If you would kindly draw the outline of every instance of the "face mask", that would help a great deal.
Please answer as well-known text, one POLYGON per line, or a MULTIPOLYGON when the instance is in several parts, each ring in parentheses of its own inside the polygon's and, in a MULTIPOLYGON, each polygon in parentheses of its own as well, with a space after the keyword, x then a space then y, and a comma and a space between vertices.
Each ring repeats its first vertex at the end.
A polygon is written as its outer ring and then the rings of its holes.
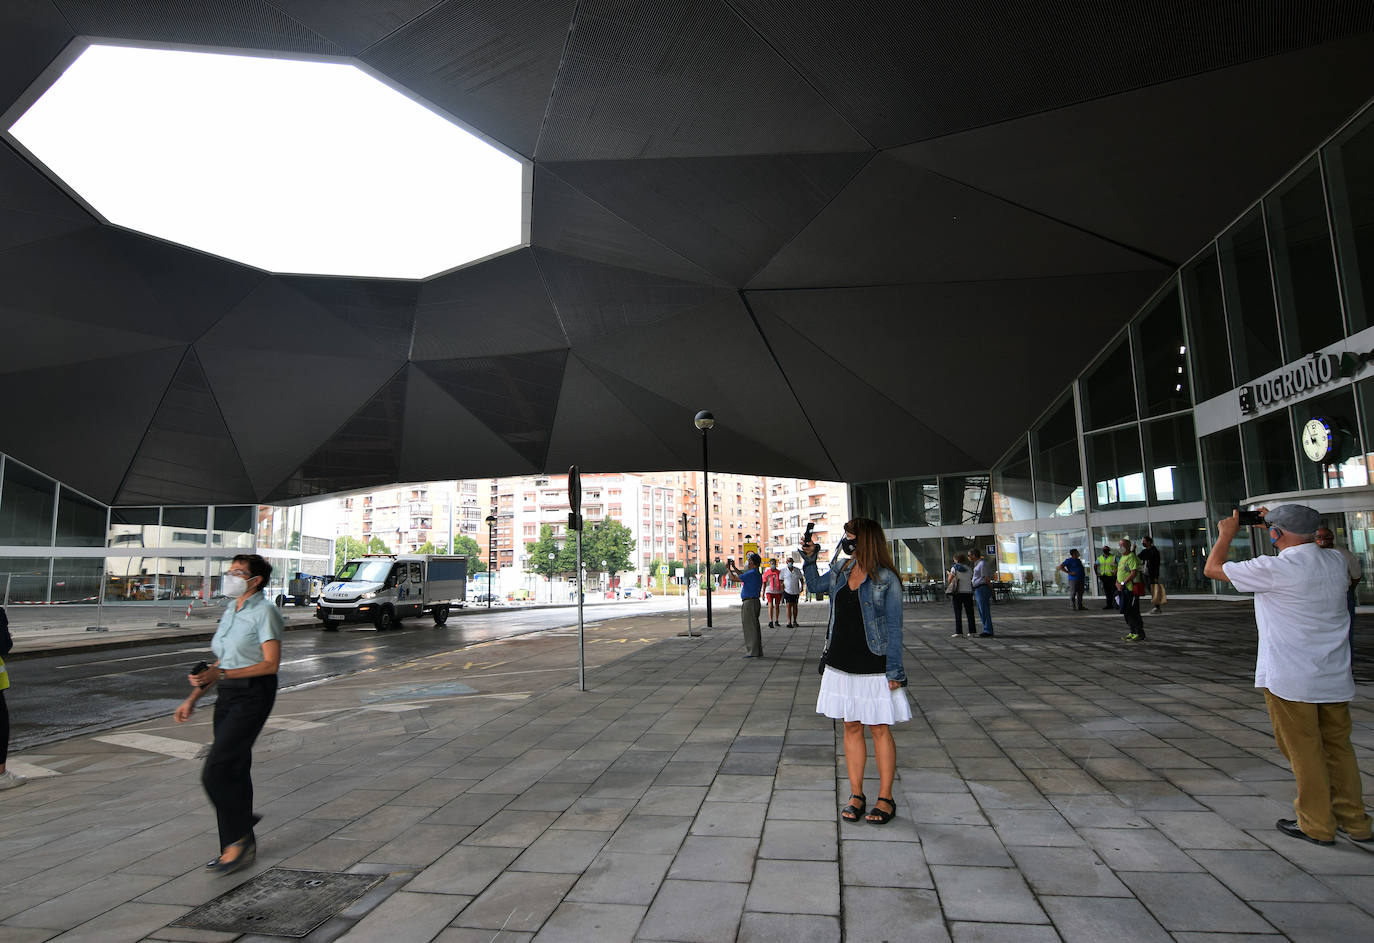
POLYGON ((241 576, 234 574, 228 574, 223 577, 222 588, 225 595, 234 598, 240 597, 247 592, 247 581, 241 576))
POLYGON ((855 538, 845 536, 839 543, 839 547, 842 552, 848 555, 853 555, 856 544, 855 538))
POLYGON ((1270 527, 1270 542, 1272 546, 1276 546, 1279 539, 1281 539, 1282 533, 1278 528, 1270 527))

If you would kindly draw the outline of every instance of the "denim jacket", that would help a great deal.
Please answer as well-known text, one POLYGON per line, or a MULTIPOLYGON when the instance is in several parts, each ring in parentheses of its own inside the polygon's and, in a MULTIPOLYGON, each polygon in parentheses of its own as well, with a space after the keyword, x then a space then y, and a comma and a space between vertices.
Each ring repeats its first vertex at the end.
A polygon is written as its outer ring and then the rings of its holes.
MULTIPOLYGON (((907 679, 902 660, 902 614, 903 592, 898 575, 886 570, 868 574, 858 590, 867 645, 872 654, 886 656, 886 675, 889 680, 905 683, 907 679)), ((827 651, 834 628, 835 612, 835 593, 847 580, 850 561, 839 567, 834 567, 825 576, 819 575, 815 556, 804 560, 803 571, 809 593, 827 593, 830 601, 830 614, 826 638, 827 651)))

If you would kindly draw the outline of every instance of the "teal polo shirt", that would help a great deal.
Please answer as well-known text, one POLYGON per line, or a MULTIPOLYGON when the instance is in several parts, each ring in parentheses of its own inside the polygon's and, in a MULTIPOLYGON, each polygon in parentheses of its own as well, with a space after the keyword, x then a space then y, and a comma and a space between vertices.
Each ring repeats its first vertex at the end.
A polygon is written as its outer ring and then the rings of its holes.
POLYGON ((219 660, 219 666, 227 670, 247 667, 263 661, 262 644, 272 639, 281 640, 284 624, 280 611, 266 599, 262 592, 256 592, 240 609, 232 601, 221 618, 211 644, 212 650, 219 660))

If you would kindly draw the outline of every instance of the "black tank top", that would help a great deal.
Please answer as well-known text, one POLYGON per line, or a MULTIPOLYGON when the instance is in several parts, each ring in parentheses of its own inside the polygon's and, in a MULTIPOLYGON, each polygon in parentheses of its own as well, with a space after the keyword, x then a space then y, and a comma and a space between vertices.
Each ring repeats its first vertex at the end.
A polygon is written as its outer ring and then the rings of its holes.
POLYGON ((835 594, 834 600, 835 622, 825 660, 827 665, 850 674, 886 674, 886 655, 874 655, 869 649, 865 634, 861 605, 858 593, 845 582, 835 594))

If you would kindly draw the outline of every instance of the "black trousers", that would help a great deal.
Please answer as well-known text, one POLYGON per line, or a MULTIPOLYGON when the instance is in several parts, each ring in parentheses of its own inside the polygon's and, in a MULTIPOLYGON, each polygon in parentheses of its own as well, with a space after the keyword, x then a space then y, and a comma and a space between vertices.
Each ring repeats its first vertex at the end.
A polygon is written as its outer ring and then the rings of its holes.
POLYGON ((220 682, 213 717, 214 739, 202 771, 202 784, 216 811, 221 848, 246 837, 253 838, 253 787, 251 777, 252 748, 273 707, 277 689, 277 676, 269 675, 220 682))
POLYGON ((1118 593, 1118 604, 1129 630, 1142 638, 1146 635, 1139 607, 1139 599, 1128 585, 1118 593))
POLYGON ((974 598, 972 593, 954 593, 949 595, 953 602, 953 608, 956 625, 956 633, 963 634, 963 615, 967 615, 968 631, 969 636, 975 634, 974 605, 974 598))
POLYGON ((1117 587, 1115 578, 1103 576, 1099 577, 1105 604, 1104 608, 1116 608, 1118 604, 1117 597, 1117 587))

